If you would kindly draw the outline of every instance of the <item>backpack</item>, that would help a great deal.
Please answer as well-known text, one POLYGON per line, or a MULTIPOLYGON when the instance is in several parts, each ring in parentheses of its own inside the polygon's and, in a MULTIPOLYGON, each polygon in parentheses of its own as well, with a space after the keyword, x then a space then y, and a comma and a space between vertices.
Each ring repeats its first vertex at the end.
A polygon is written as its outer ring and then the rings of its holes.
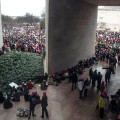
POLYGON ((17 116, 22 117, 28 117, 29 113, 29 110, 21 108, 18 108, 17 112, 16 113, 17 116))
POLYGON ((32 99, 33 104, 37 104, 37 100, 34 96, 32 99))

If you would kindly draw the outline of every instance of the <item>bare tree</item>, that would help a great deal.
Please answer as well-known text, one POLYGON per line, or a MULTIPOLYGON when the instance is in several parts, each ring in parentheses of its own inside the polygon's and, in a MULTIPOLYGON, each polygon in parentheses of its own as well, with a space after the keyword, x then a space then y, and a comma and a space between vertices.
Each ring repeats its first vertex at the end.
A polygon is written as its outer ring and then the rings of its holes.
POLYGON ((45 29, 45 11, 43 11, 43 13, 41 15, 40 21, 41 29, 45 29))
POLYGON ((100 28, 105 29, 106 29, 106 23, 105 22, 101 22, 100 24, 100 28))

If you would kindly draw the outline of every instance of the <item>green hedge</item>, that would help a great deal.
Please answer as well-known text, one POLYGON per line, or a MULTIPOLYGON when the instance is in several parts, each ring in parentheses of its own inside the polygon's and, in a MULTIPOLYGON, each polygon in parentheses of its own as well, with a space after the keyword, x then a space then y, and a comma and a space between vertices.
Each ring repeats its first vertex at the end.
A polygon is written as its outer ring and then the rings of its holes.
POLYGON ((36 76, 38 76, 44 73, 43 64, 43 57, 37 54, 33 53, 29 53, 15 52, 7 52, 9 53, 5 53, 5 54, 0 56, 0 88, 4 89, 4 88, 8 87, 7 85, 11 82, 13 81, 14 82, 18 84, 19 84, 23 81, 26 81, 30 79, 32 80, 36 78, 36 76))

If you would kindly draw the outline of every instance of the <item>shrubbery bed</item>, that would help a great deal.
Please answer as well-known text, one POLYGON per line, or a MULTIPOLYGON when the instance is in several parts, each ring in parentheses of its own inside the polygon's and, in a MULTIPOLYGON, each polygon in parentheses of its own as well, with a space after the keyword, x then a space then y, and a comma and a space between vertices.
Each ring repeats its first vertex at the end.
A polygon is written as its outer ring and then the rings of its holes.
POLYGON ((26 81, 30 79, 35 79, 35 77, 40 75, 43 74, 44 71, 43 66, 43 57, 37 54, 33 53, 29 53, 15 52, 7 52, 9 53, 5 53, 5 54, 0 56, 0 88, 3 89, 4 89, 9 86, 7 85, 11 82, 14 82, 18 84, 19 84, 23 81, 26 81))

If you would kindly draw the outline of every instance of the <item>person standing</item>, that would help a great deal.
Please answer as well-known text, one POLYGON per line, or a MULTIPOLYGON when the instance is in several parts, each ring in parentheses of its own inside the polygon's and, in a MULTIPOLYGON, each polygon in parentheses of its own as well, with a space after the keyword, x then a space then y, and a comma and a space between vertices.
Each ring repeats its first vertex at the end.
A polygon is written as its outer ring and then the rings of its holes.
POLYGON ((33 84, 31 80, 29 80, 26 85, 27 85, 28 88, 31 89, 33 88, 33 84))
POLYGON ((109 58, 109 53, 107 53, 106 56, 106 61, 108 64, 109 58))
POLYGON ((105 118, 104 117, 105 104, 105 100, 107 96, 107 93, 106 92, 102 92, 100 97, 99 98, 98 104, 99 108, 99 110, 100 114, 99 114, 101 119, 105 118))
POLYGON ((113 59, 113 68, 116 69, 117 60, 115 56, 113 59))
POLYGON ((44 75, 44 80, 48 81, 47 80, 48 78, 48 74, 46 72, 44 75))
POLYGON ((76 73, 77 72, 73 72, 72 77, 72 92, 75 88, 76 90, 76 85, 78 81, 78 77, 76 73))
POLYGON ((97 78, 97 70, 95 70, 93 74, 92 85, 92 87, 95 87, 95 85, 97 78))
POLYGON ((7 100, 6 98, 3 104, 3 107, 6 109, 12 108, 13 107, 13 103, 11 101, 10 97, 8 95, 7 100))
POLYGON ((27 86, 25 85, 24 84, 23 89, 24 99, 25 101, 29 101, 29 96, 30 98, 29 94, 29 90, 27 86))
POLYGON ((48 106, 48 98, 46 94, 46 92, 44 92, 41 100, 42 113, 41 119, 42 118, 44 118, 44 111, 45 113, 47 118, 49 118, 48 112, 46 107, 48 106))
POLYGON ((106 88, 109 81, 110 83, 110 73, 108 69, 105 75, 105 76, 106 88))
POLYGON ((84 81, 81 77, 81 79, 79 79, 78 84, 79 94, 79 98, 82 99, 82 95, 84 83, 84 81))
POLYGON ((30 119, 31 115, 31 112, 33 117, 37 115, 34 114, 34 110, 37 103, 37 97, 36 99, 37 92, 33 92, 29 99, 30 103, 30 111, 28 119, 30 119))
POLYGON ((100 87, 102 78, 102 74, 99 72, 98 72, 97 85, 97 89, 101 90, 100 89, 100 87))
POLYGON ((90 68, 89 73, 90 81, 91 81, 93 76, 93 72, 92 68, 90 68))
POLYGON ((120 54, 118 54, 118 65, 120 65, 120 54))
POLYGON ((87 97, 88 89, 90 85, 90 79, 89 81, 87 77, 84 82, 84 87, 83 85, 84 93, 84 97, 87 97))
POLYGON ((3 96, 3 92, 0 91, 0 103, 3 103, 5 101, 5 97, 3 96))

